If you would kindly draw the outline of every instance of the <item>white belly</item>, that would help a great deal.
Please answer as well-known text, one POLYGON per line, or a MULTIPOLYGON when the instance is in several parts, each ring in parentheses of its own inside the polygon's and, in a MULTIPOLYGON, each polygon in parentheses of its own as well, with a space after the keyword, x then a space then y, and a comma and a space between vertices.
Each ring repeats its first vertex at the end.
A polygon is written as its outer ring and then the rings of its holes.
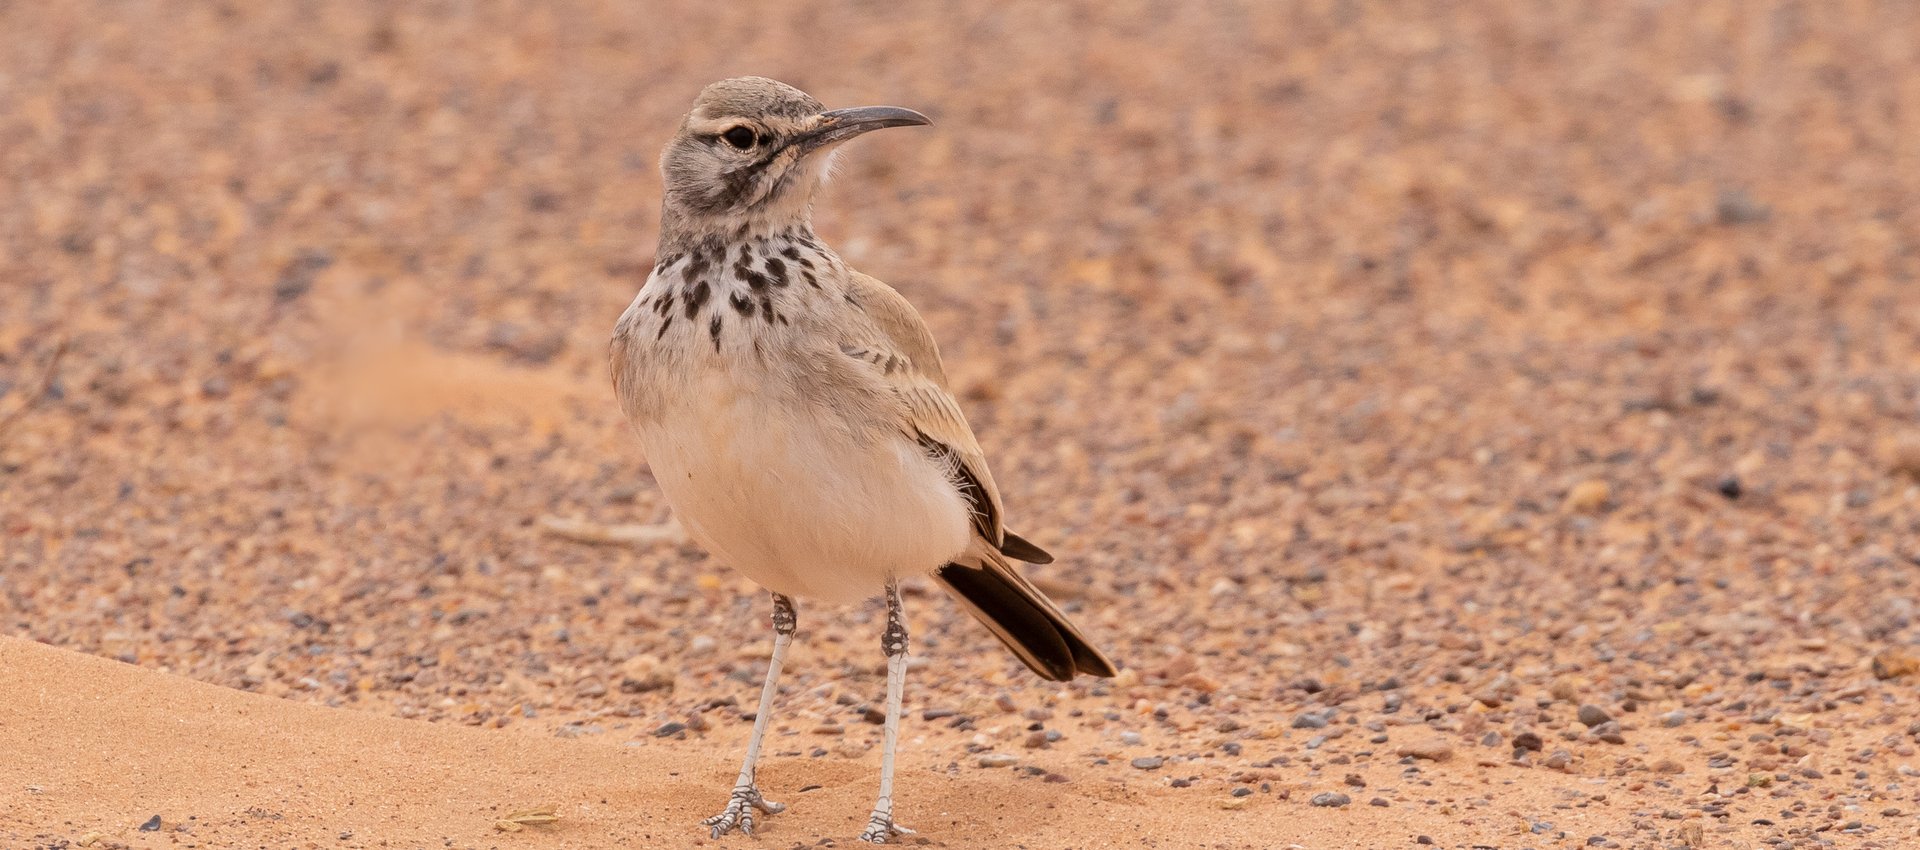
POLYGON ((681 405, 639 428, 646 457, 674 512, 693 537, 715 555, 775 593, 839 602, 876 596, 890 578, 932 571, 962 553, 969 541, 970 511, 945 469, 914 442, 890 432, 866 442, 802 406, 798 411, 760 395, 739 392, 725 374, 712 373, 692 383, 694 403, 681 405))

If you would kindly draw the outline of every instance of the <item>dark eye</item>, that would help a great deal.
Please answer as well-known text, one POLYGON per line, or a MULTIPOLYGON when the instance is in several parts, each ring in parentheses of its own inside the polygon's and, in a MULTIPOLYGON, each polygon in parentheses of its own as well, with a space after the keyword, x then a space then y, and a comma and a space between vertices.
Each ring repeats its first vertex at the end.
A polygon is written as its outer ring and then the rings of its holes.
POLYGON ((745 150, 755 145, 758 141, 758 137, 754 130, 745 126, 736 126, 722 133, 722 139, 731 146, 737 149, 745 150))

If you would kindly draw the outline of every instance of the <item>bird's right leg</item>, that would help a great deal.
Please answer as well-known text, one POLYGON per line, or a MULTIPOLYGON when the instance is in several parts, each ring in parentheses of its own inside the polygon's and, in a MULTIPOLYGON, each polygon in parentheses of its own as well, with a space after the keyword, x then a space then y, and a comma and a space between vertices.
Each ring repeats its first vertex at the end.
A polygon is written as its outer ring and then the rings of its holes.
POLYGON ((714 839, 737 828, 742 834, 752 834, 755 823, 754 809, 769 815, 783 811, 786 805, 764 799, 755 782, 755 768, 769 720, 785 653, 797 628, 797 614, 792 600, 784 595, 774 594, 773 624, 775 632, 773 648, 746 756, 727 807, 719 814, 704 820, 703 825, 711 826, 711 834, 714 839))

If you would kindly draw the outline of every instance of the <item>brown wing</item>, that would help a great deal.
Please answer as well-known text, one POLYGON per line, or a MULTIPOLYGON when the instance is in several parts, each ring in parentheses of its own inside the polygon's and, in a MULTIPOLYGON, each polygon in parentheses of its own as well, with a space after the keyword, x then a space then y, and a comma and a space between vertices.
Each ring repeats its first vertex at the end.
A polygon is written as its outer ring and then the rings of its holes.
POLYGON ((851 274, 851 298, 870 321, 872 333, 856 334, 841 343, 841 352, 872 364, 903 404, 910 428, 930 452, 951 460, 960 489, 973 509, 975 531, 1006 556, 1034 563, 1050 563, 1053 557, 1025 539, 1005 531, 1002 519, 1003 504, 983 453, 960 408, 948 390, 946 374, 933 336, 905 298, 882 282, 856 272, 851 274))
POLYGON ((957 486, 973 507, 975 529, 987 546, 977 546, 936 572, 936 579, 1035 673, 1050 680, 1067 681, 1079 674, 1107 677, 1117 674, 1115 665, 1005 558, 1051 563, 1051 555, 1002 527, 1000 497, 979 445, 947 386, 947 379, 933 337, 907 301, 880 281, 855 273, 851 297, 871 321, 873 333, 843 342, 842 352, 871 363, 904 404, 908 423, 923 447, 953 464, 957 486))

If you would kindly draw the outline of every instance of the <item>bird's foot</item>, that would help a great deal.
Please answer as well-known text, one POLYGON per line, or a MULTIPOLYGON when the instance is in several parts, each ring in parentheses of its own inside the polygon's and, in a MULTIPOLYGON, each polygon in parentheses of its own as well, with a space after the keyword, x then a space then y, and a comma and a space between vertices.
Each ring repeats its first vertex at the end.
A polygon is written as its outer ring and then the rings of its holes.
POLYGON ((879 810, 875 810, 870 817, 869 824, 859 837, 860 841, 875 844, 886 844, 896 837, 914 834, 914 830, 895 823, 890 812, 879 810))
POLYGON ((785 810, 786 805, 765 799, 757 788, 749 783, 734 787, 728 805, 721 813, 703 820, 702 824, 711 827, 711 837, 715 839, 736 829, 743 835, 752 835, 756 820, 754 809, 771 816, 785 810))

